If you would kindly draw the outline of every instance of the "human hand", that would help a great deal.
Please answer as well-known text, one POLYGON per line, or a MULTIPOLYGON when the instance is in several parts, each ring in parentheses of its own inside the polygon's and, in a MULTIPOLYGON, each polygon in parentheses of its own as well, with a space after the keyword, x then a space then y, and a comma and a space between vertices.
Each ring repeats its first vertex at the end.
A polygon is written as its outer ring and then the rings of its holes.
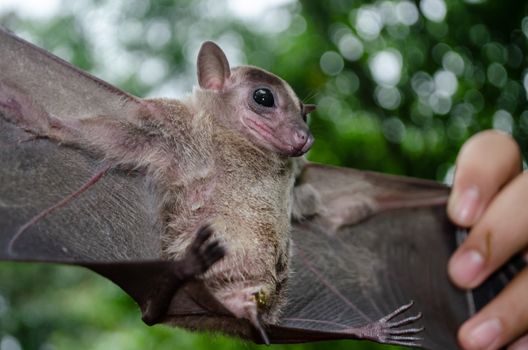
MULTIPOLYGON (((484 131, 470 138, 463 146, 458 156, 453 188, 448 204, 448 216, 459 226, 471 228, 468 238, 451 257, 448 267, 450 277, 456 285, 462 288, 474 288, 480 284, 494 271, 514 255, 525 250, 528 245, 528 173, 521 173, 521 156, 518 144, 508 135, 494 131, 484 131)), ((508 349, 513 350, 528 349, 528 269, 525 269, 492 301, 479 312, 460 327, 458 334, 459 343, 466 350, 484 349, 488 350, 500 348, 516 340, 508 349)))

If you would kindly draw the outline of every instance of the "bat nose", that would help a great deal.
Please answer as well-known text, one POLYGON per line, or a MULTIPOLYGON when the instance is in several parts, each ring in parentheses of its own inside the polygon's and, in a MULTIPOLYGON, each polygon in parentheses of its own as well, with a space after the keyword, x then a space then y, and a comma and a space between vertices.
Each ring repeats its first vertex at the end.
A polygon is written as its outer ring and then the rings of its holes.
POLYGON ((307 131, 303 130, 295 130, 293 137, 293 143, 297 146, 302 147, 306 142, 309 137, 309 133, 307 131))
POLYGON ((313 143, 314 139, 310 132, 311 131, 301 129, 295 131, 293 137, 293 143, 295 148, 299 150, 302 154, 306 153, 311 147, 313 143))

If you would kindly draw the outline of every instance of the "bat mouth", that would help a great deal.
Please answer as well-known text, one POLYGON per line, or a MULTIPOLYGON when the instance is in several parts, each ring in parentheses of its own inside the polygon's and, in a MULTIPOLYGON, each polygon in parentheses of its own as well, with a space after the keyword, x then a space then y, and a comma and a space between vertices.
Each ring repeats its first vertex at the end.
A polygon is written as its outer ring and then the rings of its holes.
POLYGON ((242 121, 243 125, 247 127, 253 135, 257 137, 260 140, 264 141, 265 144, 271 144, 276 152, 282 155, 291 157, 295 157, 300 156, 306 153, 310 148, 313 142, 313 137, 311 136, 307 138, 305 143, 297 146, 295 146, 275 136, 273 132, 269 127, 264 124, 254 120, 248 118, 246 123, 243 119, 242 121))

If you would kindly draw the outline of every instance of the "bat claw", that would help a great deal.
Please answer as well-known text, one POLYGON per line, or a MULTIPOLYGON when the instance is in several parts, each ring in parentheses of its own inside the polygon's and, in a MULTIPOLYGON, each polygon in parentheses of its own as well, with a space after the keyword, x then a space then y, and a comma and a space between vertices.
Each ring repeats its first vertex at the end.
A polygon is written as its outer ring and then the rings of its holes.
POLYGON ((211 240, 213 233, 213 229, 210 225, 206 225, 199 229, 195 238, 191 245, 187 255, 183 258, 189 263, 185 265, 190 269, 184 273, 190 278, 193 278, 205 272, 215 263, 222 258, 223 258, 226 252, 224 248, 218 240, 211 240))
POLYGON ((198 231, 195 239, 192 244, 192 249, 195 250, 199 249, 211 236, 213 234, 213 230, 211 226, 212 225, 203 225, 198 231))
POLYGON ((205 247, 204 257, 206 261, 206 264, 211 265, 222 258, 225 254, 225 250, 220 244, 218 241, 214 241, 205 247))

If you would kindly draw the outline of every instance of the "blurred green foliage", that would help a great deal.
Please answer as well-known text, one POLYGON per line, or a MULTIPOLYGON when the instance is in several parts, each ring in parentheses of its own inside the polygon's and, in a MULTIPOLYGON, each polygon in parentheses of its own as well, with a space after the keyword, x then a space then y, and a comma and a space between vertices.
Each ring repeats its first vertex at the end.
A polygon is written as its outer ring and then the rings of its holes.
MULTIPOLYGON (((194 59, 201 41, 211 39, 220 43, 233 63, 259 65, 285 78, 305 102, 318 103, 318 111, 310 116, 311 128, 317 140, 308 157, 315 161, 448 181, 458 149, 469 136, 483 129, 496 128, 514 135, 526 155, 528 138, 527 71, 528 3, 516 0, 460 0, 306 1, 297 2, 285 0, 261 2, 204 0, 198 1, 95 0, 73 1, 48 0, 23 2, 9 1, 0 6, 0 23, 80 67, 136 95, 178 97, 191 89, 195 75, 194 59)), ((138 309, 128 297, 109 282, 79 268, 1 263, 0 268, 0 350, 35 349, 152 349, 255 348, 259 346, 217 335, 194 334, 161 326, 147 327, 141 323, 138 309)), ((388 348, 365 342, 336 342, 272 347, 295 349, 313 349, 331 346, 337 349, 375 349, 388 348)))

